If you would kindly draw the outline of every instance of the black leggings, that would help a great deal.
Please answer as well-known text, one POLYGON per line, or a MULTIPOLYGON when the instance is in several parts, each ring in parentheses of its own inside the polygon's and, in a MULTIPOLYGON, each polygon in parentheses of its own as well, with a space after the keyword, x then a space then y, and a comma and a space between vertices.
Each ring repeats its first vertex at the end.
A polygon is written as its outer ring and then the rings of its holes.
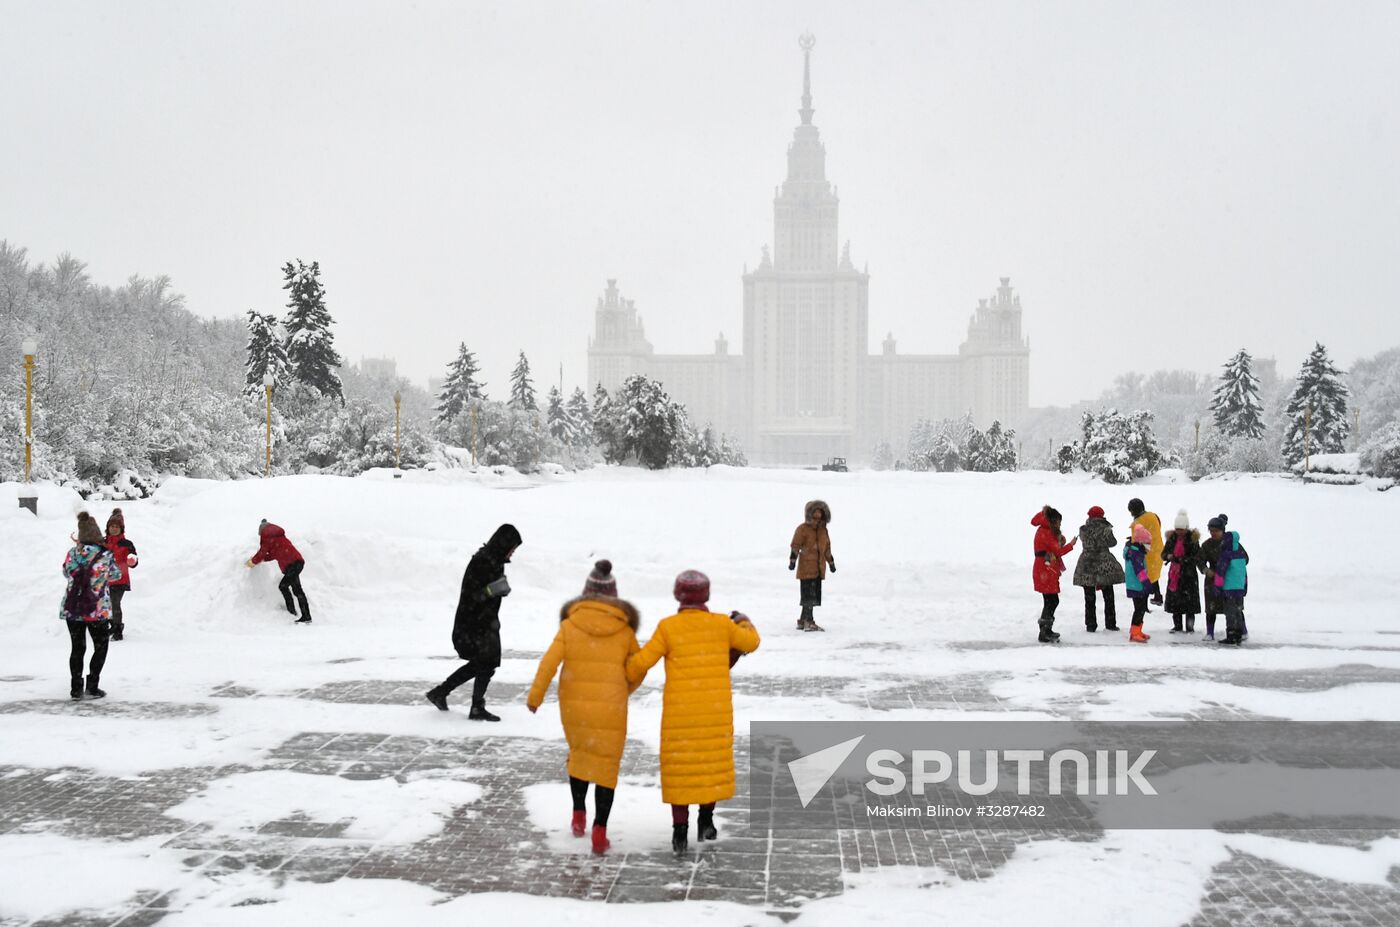
POLYGON ((1052 593, 1042 593, 1043 599, 1043 607, 1040 619, 1040 623, 1053 623, 1055 616, 1055 612, 1059 603, 1059 595, 1052 593))
POLYGON ((1134 607, 1131 622, 1132 626, 1142 626, 1147 609, 1148 600, 1145 595, 1144 597, 1135 597, 1132 599, 1134 607))
POLYGON ((105 620, 96 622, 68 621, 71 645, 69 664, 71 677, 75 680, 80 680, 83 674, 83 666, 86 647, 86 638, 90 633, 93 643, 93 652, 89 666, 89 673, 95 683, 102 671, 107 654, 110 629, 110 621, 105 620))
POLYGON ((113 586, 109 588, 112 615, 111 622, 113 632, 120 632, 124 627, 124 622, 121 602, 124 595, 129 590, 129 586, 113 586))
MULTIPOLYGON (((671 805, 673 824, 688 824, 689 818, 689 805, 671 805)), ((701 824, 712 821, 715 803, 711 802, 706 804, 698 805, 698 817, 701 824)))
POLYGON ((293 605, 293 594, 301 609, 301 618, 307 619, 311 617, 307 598, 300 581, 300 575, 305 566, 304 561, 298 560, 288 565, 284 572, 278 587, 283 596, 287 610, 294 615, 298 613, 293 605))
MULTIPOLYGON (((613 804, 615 793, 615 789, 597 785, 595 789, 595 811, 594 826, 607 826, 610 813, 613 804)), ((587 781, 570 776, 569 781, 573 802, 573 810, 581 812, 586 810, 585 802, 589 785, 587 781)))

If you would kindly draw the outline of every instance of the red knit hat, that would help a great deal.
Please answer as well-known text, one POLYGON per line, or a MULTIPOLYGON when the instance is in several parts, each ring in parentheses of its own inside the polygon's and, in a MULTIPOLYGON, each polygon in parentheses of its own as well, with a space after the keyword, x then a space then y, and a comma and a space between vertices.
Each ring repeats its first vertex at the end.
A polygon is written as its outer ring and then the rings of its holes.
POLYGON ((1096 505, 1089 509, 1087 514, 1089 518, 1102 518, 1105 514, 1104 510, 1096 505))
POLYGON ((677 576, 673 589, 673 595, 682 607, 703 608, 708 601, 710 594, 710 581, 706 575, 696 570, 686 570, 677 576))
POLYGON ((603 559, 596 562, 585 583, 583 594, 587 596, 598 596, 617 597, 617 587, 615 578, 612 573, 612 565, 609 560, 603 559))

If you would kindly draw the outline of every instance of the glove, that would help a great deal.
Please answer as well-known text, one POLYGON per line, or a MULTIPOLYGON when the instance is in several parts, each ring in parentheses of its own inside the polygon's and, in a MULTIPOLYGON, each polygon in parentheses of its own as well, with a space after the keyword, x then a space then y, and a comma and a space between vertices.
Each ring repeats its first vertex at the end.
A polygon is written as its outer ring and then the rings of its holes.
POLYGON ((793 558, 789 560, 788 568, 790 571, 795 570, 797 561, 793 558))
POLYGON ((254 562, 250 559, 245 562, 245 567, 251 568, 255 566, 254 562))
POLYGON ((528 705, 527 707, 531 714, 535 714, 537 712, 539 705, 528 705))
POLYGON ((512 591, 507 578, 503 577, 493 581, 486 586, 486 590, 488 597, 502 597, 506 596, 512 591))
POLYGON ((126 557, 126 564, 128 568, 135 568, 138 564, 138 560, 137 555, 131 554, 126 557))
POLYGON ((833 559, 828 564, 829 569, 832 573, 836 572, 836 566, 833 559))
POLYGON ((1139 581, 1144 583, 1148 581, 1148 575, 1146 571, 1141 571, 1136 575, 1139 581))

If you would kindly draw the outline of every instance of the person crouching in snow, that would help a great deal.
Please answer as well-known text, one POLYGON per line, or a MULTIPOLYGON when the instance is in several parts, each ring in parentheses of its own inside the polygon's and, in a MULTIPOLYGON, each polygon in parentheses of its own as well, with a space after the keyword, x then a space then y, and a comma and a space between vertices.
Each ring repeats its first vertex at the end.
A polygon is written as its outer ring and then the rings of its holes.
POLYGON ((585 836, 587 791, 590 783, 595 785, 595 814, 591 836, 593 853, 602 854, 610 847, 607 828, 626 739, 629 695, 638 685, 628 681, 626 666, 628 658, 640 650, 636 636, 640 617, 634 606, 619 598, 610 560, 599 560, 589 574, 581 597, 566 602, 561 609, 559 631, 542 659, 527 698, 527 708, 536 713, 562 662, 558 696, 560 715, 569 747, 568 774, 573 801, 572 832, 575 837, 585 836))
POLYGON ((1123 554, 1127 596, 1132 600, 1134 608, 1131 620, 1130 642, 1147 642, 1151 638, 1143 631, 1143 618, 1146 613, 1148 600, 1152 593, 1153 585, 1150 580, 1147 565, 1148 546, 1151 541, 1151 534, 1147 526, 1136 522, 1132 527, 1132 536, 1124 545, 1123 554))
POLYGON ((94 700, 107 694, 98 686, 107 655, 111 621, 110 584, 117 572, 112 555, 104 546, 102 532, 90 514, 85 511, 78 515, 74 544, 65 557, 62 570, 67 582, 59 617, 66 622, 70 637, 70 698, 82 700, 84 692, 94 700), (92 638, 93 650, 85 685, 82 677, 87 636, 92 638))
POLYGON ((505 567, 522 541, 519 531, 512 524, 502 524, 473 556, 463 574, 451 641, 459 657, 467 662, 440 684, 425 693, 425 698, 441 711, 448 711, 446 696, 469 679, 474 679, 469 720, 496 722, 501 718, 485 709, 485 693, 502 657, 499 617, 501 600, 512 591, 505 575, 505 567))
POLYGON ((800 602, 801 610, 796 629, 806 631, 824 631, 813 618, 813 609, 822 605, 822 583, 828 567, 833 574, 837 570, 832 556, 828 528, 832 518, 829 506, 822 500, 811 500, 804 507, 804 522, 795 529, 790 546, 789 570, 795 570, 800 586, 800 602))
POLYGON ((1219 643, 1238 646, 1247 636, 1243 612, 1243 603, 1248 587, 1247 566, 1250 558, 1240 541, 1239 531, 1224 530, 1228 520, 1225 515, 1220 515, 1221 529, 1220 550, 1214 566, 1214 584, 1223 606, 1226 620, 1226 637, 1219 643))
POLYGON ((730 680, 731 650, 749 654, 759 648, 760 636, 749 619, 737 611, 724 616, 707 610, 711 583, 703 573, 689 569, 678 576, 672 591, 680 606, 678 613, 662 620, 645 646, 627 661, 627 679, 638 685, 652 666, 665 657, 666 676, 661 724, 660 763, 663 802, 672 806, 673 851, 680 855, 688 849, 689 804, 699 805, 698 840, 717 839, 713 818, 715 804, 735 794, 732 691, 730 680))
POLYGON ((114 508, 107 522, 104 546, 112 555, 117 574, 110 583, 111 612, 111 641, 120 641, 124 640, 124 620, 122 600, 131 587, 129 571, 138 565, 137 551, 134 544, 126 537, 124 518, 121 508, 114 508))
POLYGON ((1097 505, 1088 510, 1088 520, 1079 530, 1078 537, 1081 543, 1081 550, 1074 573, 1073 582, 1084 589, 1086 631, 1093 632, 1097 631, 1096 592, 1102 590, 1106 631, 1118 631, 1113 586, 1124 582, 1124 571, 1116 556, 1116 539, 1112 526, 1106 519, 1104 510, 1097 505))
POLYGON ((245 564, 250 568, 266 561, 276 561, 284 576, 277 587, 283 596, 287 611, 296 617, 297 610, 293 603, 293 595, 302 610, 296 623, 311 623, 312 619, 307 598, 302 586, 300 577, 305 565, 304 559, 281 527, 262 519, 259 526, 260 548, 245 564))
POLYGON ((1163 556, 1168 568, 1167 589, 1165 595, 1165 611, 1172 615, 1173 625, 1170 633, 1194 633, 1195 618, 1201 609, 1199 585, 1200 549, 1200 536, 1198 531, 1191 529, 1187 512, 1183 509, 1179 511, 1174 521, 1173 531, 1166 537, 1163 556))
POLYGON ((1061 531, 1062 517, 1058 511, 1047 505, 1031 519, 1031 524, 1037 528, 1033 543, 1035 558, 1033 569, 1033 583, 1035 590, 1042 594, 1043 605, 1039 623, 1039 642, 1058 642, 1060 635, 1052 630, 1059 601, 1060 575, 1065 569, 1063 557, 1073 549, 1077 540, 1070 540, 1067 544, 1061 531))

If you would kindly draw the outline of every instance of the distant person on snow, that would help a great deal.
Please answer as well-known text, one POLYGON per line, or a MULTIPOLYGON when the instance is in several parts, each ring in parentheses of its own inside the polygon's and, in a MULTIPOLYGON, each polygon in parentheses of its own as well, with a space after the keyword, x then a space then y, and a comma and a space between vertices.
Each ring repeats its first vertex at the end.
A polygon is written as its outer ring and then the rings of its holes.
POLYGON ((1212 527, 1212 535, 1220 531, 1220 549, 1214 565, 1214 583, 1226 617, 1226 637, 1219 643, 1227 645, 1239 645, 1248 636, 1243 614, 1243 602, 1248 590, 1247 568, 1249 557, 1240 540, 1239 531, 1225 530, 1229 518, 1222 513, 1209 523, 1213 526, 1219 521, 1219 528, 1212 527))
POLYGON ((441 711, 448 711, 447 695, 470 678, 474 680, 469 720, 497 722, 501 718, 485 709, 485 694, 496 669, 501 665, 501 648, 499 614, 502 599, 512 590, 505 576, 505 567, 523 540, 514 525, 502 524, 494 533, 490 540, 473 555, 463 574, 451 641, 459 657, 467 662, 439 685, 425 692, 426 699, 441 711))
POLYGON ((107 522, 104 546, 111 553, 117 573, 110 585, 111 611, 111 641, 120 641, 124 640, 124 620, 122 601, 125 594, 130 591, 130 570, 138 565, 137 551, 133 543, 126 537, 124 517, 121 508, 114 508, 107 522))
POLYGON ((300 577, 305 565, 304 559, 286 535, 283 528, 262 519, 259 526, 260 547, 253 557, 246 562, 246 566, 251 568, 265 561, 275 560, 284 575, 278 587, 283 596, 287 611, 296 617, 297 611, 293 603, 293 595, 302 610, 296 623, 312 623, 312 618, 307 597, 302 587, 300 577))
POLYGON ((720 614, 707 610, 711 584, 704 573, 689 569, 678 576, 672 589, 680 611, 662 620, 647 644, 627 660, 627 678, 632 685, 640 684, 651 667, 664 657, 666 671, 660 741, 662 801, 672 806, 673 850, 678 856, 688 849, 689 804, 699 805, 698 839, 702 841, 718 839, 713 819, 715 804, 735 794, 732 691, 730 678, 731 652, 750 653, 759 648, 760 636, 748 618, 739 612, 720 614))
POLYGON ((1096 594, 1101 589, 1104 607, 1104 628, 1108 631, 1117 631, 1116 616, 1116 605, 1113 586, 1125 583, 1124 571, 1116 555, 1117 540, 1111 524, 1106 519, 1104 510, 1097 505, 1088 510, 1088 519, 1079 530, 1080 552, 1073 577, 1073 584, 1084 588, 1086 632, 1097 631, 1096 594))
POLYGON ((1134 607, 1131 622, 1130 641, 1146 643, 1151 637, 1144 632, 1143 623, 1152 589, 1147 563, 1148 547, 1152 539, 1148 527, 1140 523, 1133 523, 1131 536, 1123 548, 1123 555, 1127 595, 1132 600, 1134 607))
POLYGON ((1201 609, 1199 574, 1201 563, 1200 532, 1191 528, 1188 513, 1182 508, 1175 517, 1173 531, 1165 538, 1164 559, 1168 570, 1167 589, 1165 593, 1165 611, 1172 615, 1173 625, 1170 633, 1195 633, 1194 622, 1201 609))
POLYGON ((607 829, 627 733, 628 699, 639 683, 628 683, 626 661, 640 649, 636 636, 640 618, 635 606, 619 598, 611 561, 598 560, 587 578, 582 595, 565 603, 561 609, 559 631, 542 659, 527 698, 527 708, 536 713, 562 662, 558 696, 560 715, 568 744, 568 776, 573 802, 571 829, 575 838, 586 835, 586 800, 589 783, 595 786, 595 814, 591 836, 593 853, 602 854, 610 847, 607 829))
POLYGON ((1134 498, 1127 503, 1129 511, 1134 520, 1132 525, 1143 524, 1149 532, 1150 540, 1146 547, 1146 564, 1152 604, 1161 606, 1164 602, 1159 583, 1163 565, 1162 555, 1164 547, 1160 517, 1154 513, 1146 511, 1142 499, 1134 498))
POLYGON ((1067 542, 1061 531, 1062 514, 1047 504, 1031 520, 1031 525, 1037 528, 1033 543, 1035 560, 1033 568, 1033 587, 1042 594, 1043 604, 1039 622, 1040 632, 1037 640, 1043 643, 1057 643, 1061 636, 1053 630, 1056 609, 1059 603, 1060 575, 1065 569, 1063 557, 1074 549, 1077 539, 1067 542))
POLYGON ((831 510, 823 500, 811 500, 804 507, 804 522, 795 529, 790 546, 789 570, 795 570, 799 582, 801 611, 796 629, 806 631, 825 631, 814 620, 813 609, 822 605, 822 584, 828 567, 833 574, 836 570, 827 528, 831 520, 831 510))
POLYGON ((78 515, 74 546, 67 553, 61 570, 67 581, 59 617, 66 622, 70 636, 70 698, 81 700, 85 691, 90 698, 102 698, 107 694, 98 686, 106 658, 111 627, 111 607, 110 584, 118 573, 112 555, 105 547, 102 534, 95 519, 85 511, 78 515), (93 649, 85 685, 82 677, 87 636, 92 638, 93 649))
MULTIPOLYGON (((1220 588, 1215 584, 1216 569, 1225 535, 1225 530, 1228 524, 1228 516, 1221 514, 1209 520, 1208 525, 1209 536, 1201 543, 1201 559, 1204 576, 1204 593, 1203 597, 1206 623, 1206 633, 1202 641, 1215 641, 1215 627, 1217 616, 1226 612, 1226 604, 1220 588)), ((1240 602, 1241 639, 1247 638, 1243 612, 1243 598, 1240 602)))

